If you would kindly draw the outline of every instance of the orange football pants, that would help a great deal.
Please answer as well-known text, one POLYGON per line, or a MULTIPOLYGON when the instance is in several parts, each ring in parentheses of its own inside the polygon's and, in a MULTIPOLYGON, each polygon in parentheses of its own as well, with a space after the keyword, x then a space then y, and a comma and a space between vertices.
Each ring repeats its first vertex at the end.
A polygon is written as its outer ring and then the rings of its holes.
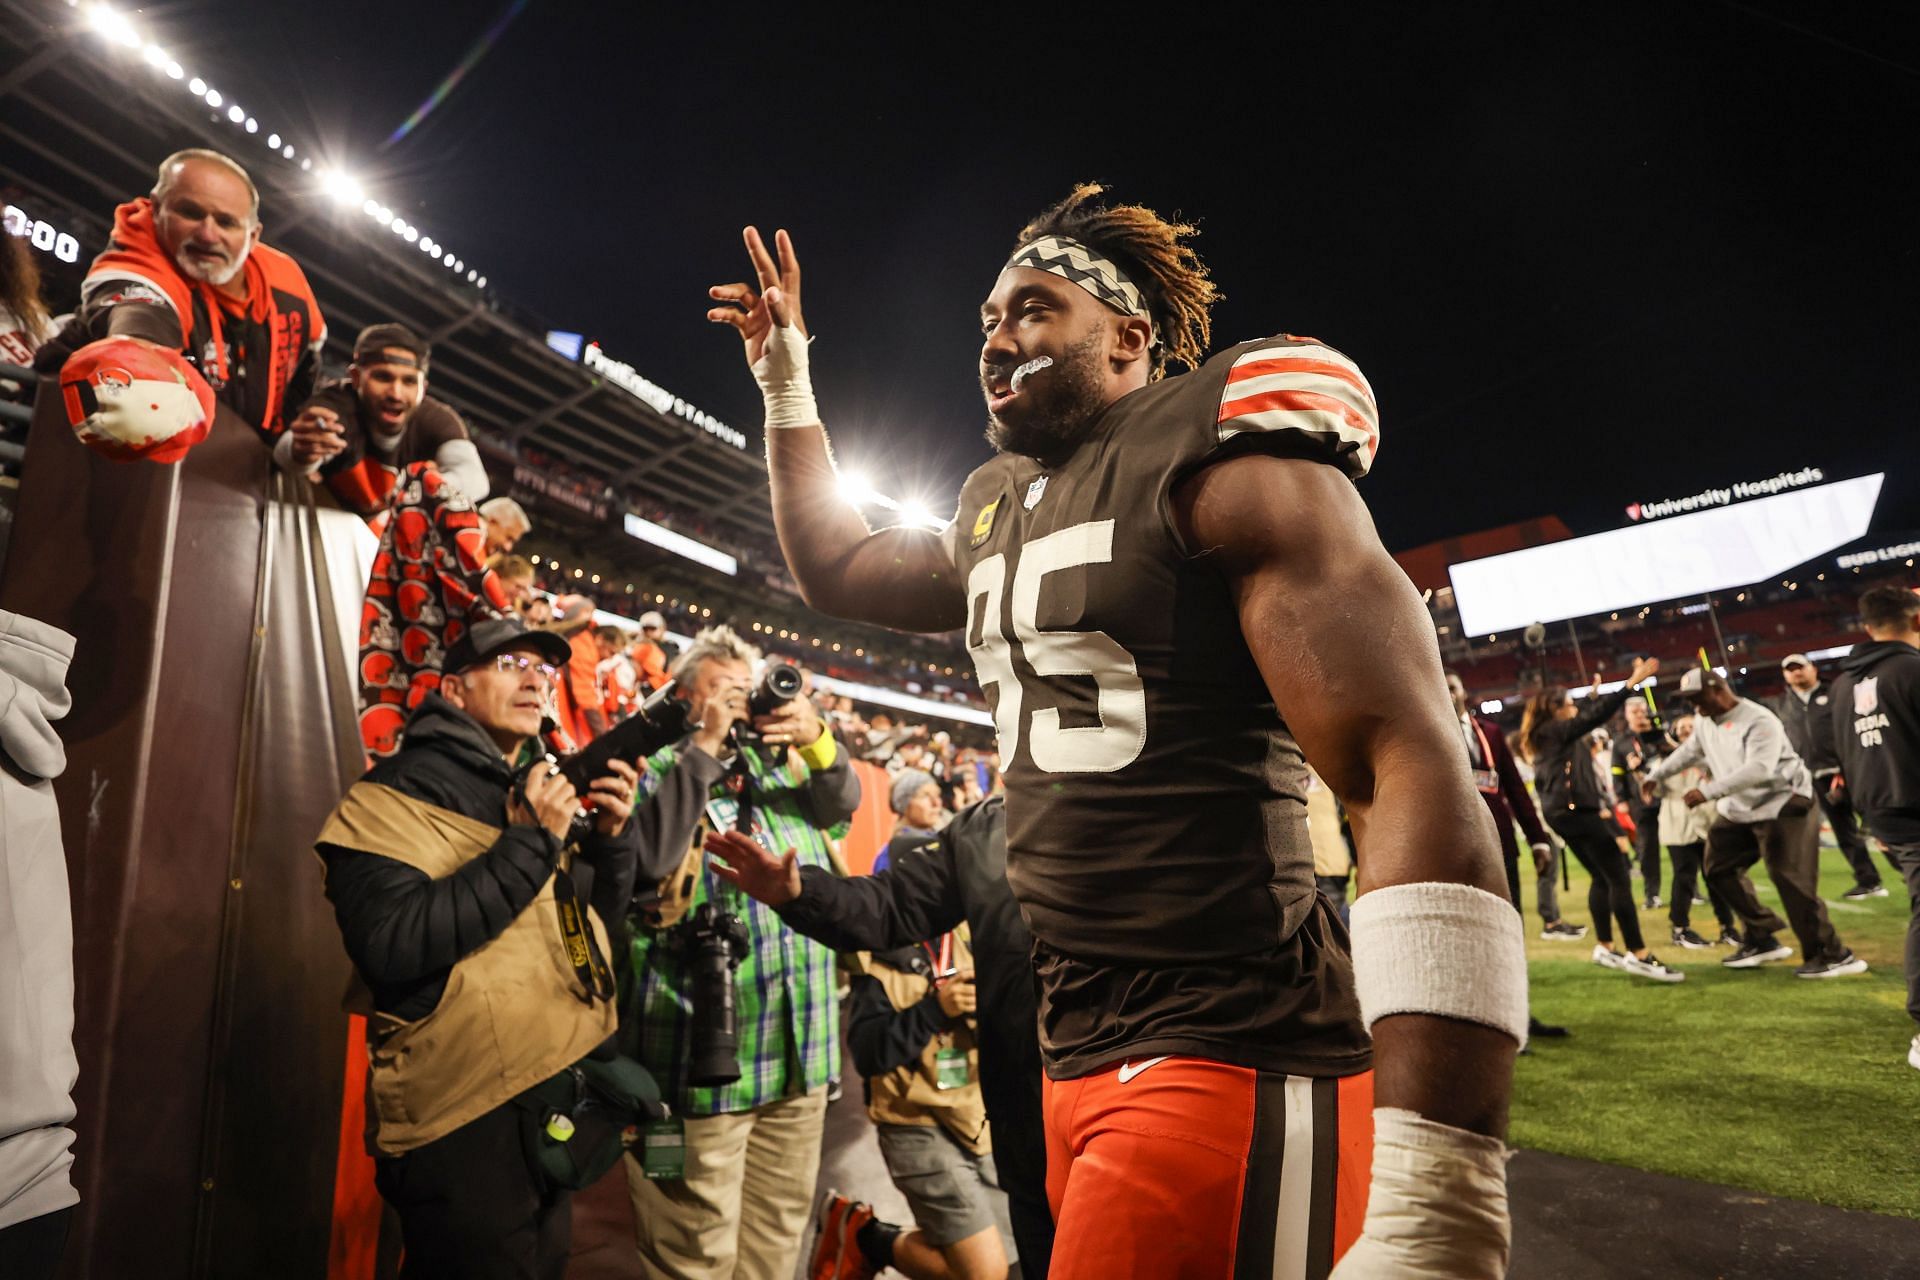
POLYGON ((1322 1280, 1360 1234, 1365 1211, 1372 1151, 1373 1073, 1321 1079, 1262 1072, 1197 1057, 1135 1059, 1074 1080, 1044 1082, 1048 1196, 1057 1224, 1051 1271, 1054 1280, 1322 1280))

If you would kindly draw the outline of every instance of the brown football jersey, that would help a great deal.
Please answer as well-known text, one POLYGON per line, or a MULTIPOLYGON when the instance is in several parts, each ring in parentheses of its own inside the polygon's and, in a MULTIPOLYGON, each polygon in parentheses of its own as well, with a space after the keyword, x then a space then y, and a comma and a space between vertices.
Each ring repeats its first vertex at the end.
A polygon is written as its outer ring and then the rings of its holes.
POLYGON ((1110 404, 1071 459, 1051 472, 1026 456, 1003 455, 975 472, 964 486, 951 546, 970 603, 966 639, 995 718, 1007 788, 1008 876, 1036 940, 1048 1074, 1068 1079, 1128 1056, 1186 1054, 1301 1075, 1346 1075, 1366 1068, 1371 1047, 1359 1020, 1345 930, 1315 888, 1305 806, 1307 768, 1247 648, 1227 582, 1176 535, 1170 498, 1177 483, 1212 462, 1243 452, 1273 452, 1322 460, 1358 478, 1370 464, 1378 427, 1371 391, 1353 363, 1315 340, 1282 336, 1228 348, 1192 373, 1147 385, 1110 404))

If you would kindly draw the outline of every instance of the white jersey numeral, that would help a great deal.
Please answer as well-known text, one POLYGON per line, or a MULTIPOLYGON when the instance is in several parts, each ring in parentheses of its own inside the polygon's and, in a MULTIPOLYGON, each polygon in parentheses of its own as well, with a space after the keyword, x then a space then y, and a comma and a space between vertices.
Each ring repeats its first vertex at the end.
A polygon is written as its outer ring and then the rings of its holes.
MULTIPOLYGON (((1050 773, 1100 773, 1120 770, 1138 758, 1146 742, 1146 696, 1133 655, 1101 631, 1041 631, 1037 621, 1042 583, 1047 574, 1112 561, 1113 520, 1076 524, 1025 545, 1013 580, 1010 611, 1012 630, 1026 662, 1039 677, 1082 676, 1095 680, 1099 725, 1063 729, 1058 708, 1042 706, 1031 711, 1030 754, 1037 768, 1050 773)), ((968 637, 981 686, 998 685, 995 714, 1002 761, 1010 766, 1018 748, 1023 723, 1024 695, 1012 664, 1012 646, 1001 630, 1000 615, 1006 580, 1006 556, 999 553, 978 563, 969 575, 969 602, 982 604, 979 642, 968 637)))

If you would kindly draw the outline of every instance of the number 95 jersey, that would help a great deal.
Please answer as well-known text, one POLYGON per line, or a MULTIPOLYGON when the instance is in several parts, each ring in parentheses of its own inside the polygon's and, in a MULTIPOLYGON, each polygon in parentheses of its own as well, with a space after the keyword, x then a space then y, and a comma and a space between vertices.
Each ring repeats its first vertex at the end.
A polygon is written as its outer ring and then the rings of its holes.
POLYGON ((1305 813, 1306 766, 1247 648, 1227 582, 1175 534, 1171 496, 1177 483, 1210 463, 1248 451, 1319 459, 1357 478, 1368 469, 1379 429, 1371 391, 1354 363, 1314 340, 1283 336, 1231 347, 1191 373, 1141 387, 1109 405, 1071 458, 1050 472, 1031 458, 1002 454, 964 484, 951 548, 969 603, 966 640, 994 714, 1007 790, 1008 877, 1034 935, 1042 988, 1041 1029, 1049 1076, 1070 1079, 1125 1057, 1181 1053, 1297 1075, 1345 1075, 1367 1068, 1370 1044, 1360 1024, 1344 927, 1316 891, 1305 813))

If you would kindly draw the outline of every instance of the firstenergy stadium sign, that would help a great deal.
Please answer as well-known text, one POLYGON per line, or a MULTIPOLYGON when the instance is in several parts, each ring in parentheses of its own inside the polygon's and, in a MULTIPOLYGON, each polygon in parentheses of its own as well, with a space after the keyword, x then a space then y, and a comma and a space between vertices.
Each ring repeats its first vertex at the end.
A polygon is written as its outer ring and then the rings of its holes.
POLYGON ((1738 482, 1726 488, 1710 488, 1694 495, 1648 502, 1633 502, 1624 510, 1631 521, 1637 522, 1730 505, 1737 501, 1771 496, 1792 489, 1822 483, 1825 479, 1823 471, 1816 467, 1781 473, 1767 479, 1738 482))
POLYGON ((629 364, 606 356, 598 343, 589 343, 581 354, 582 363, 606 379, 651 406, 660 413, 678 415, 709 435, 742 450, 747 449, 747 440, 744 434, 709 415, 646 378, 629 364))

